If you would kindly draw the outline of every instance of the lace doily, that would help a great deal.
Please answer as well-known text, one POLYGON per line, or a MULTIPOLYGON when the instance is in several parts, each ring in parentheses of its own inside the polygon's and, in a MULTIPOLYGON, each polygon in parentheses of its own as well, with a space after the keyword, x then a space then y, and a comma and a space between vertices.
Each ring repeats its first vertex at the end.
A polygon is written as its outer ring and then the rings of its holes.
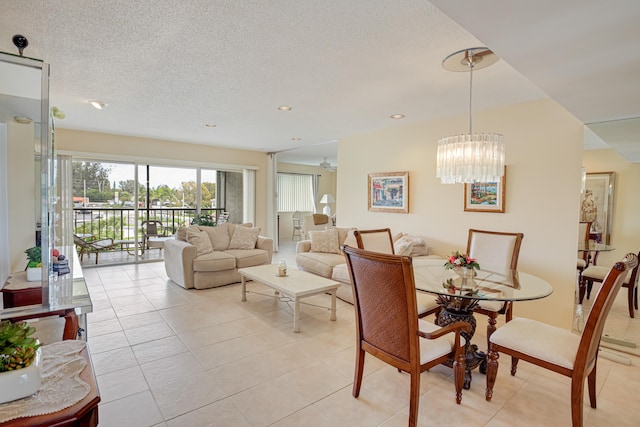
POLYGON ((41 374, 42 384, 39 390, 34 394, 28 397, 10 402, 0 404, 0 423, 17 418, 49 414, 72 406, 88 395, 91 387, 78 376, 87 365, 86 359, 79 354, 85 347, 85 341, 67 340, 46 345, 42 347, 42 370, 41 374))

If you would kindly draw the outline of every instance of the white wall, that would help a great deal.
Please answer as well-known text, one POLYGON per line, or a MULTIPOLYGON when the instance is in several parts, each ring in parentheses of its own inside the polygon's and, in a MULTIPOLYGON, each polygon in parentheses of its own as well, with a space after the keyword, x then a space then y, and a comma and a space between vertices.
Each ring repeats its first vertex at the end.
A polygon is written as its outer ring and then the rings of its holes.
POLYGON ((571 328, 576 280, 575 266, 583 132, 583 125, 552 100, 541 100, 488 111, 474 112, 474 132, 502 132, 505 138, 507 171, 506 190, 506 214, 463 212, 463 185, 442 185, 435 176, 436 148, 438 138, 464 132, 468 127, 468 116, 463 116, 397 127, 378 132, 340 139, 338 147, 340 170, 337 183, 338 225, 365 228, 390 227, 394 233, 402 231, 424 237, 434 253, 444 256, 457 249, 465 250, 469 228, 517 232, 524 232, 524 237, 518 269, 540 276, 552 284, 555 293, 539 301, 516 303, 514 315, 531 317, 564 327, 571 328), (369 173, 409 171, 409 214, 367 212, 367 177, 369 173))
POLYGON ((34 138, 34 124, 20 124, 11 120, 7 125, 7 146, 8 208, 8 218, 9 228, 8 233, 9 251, 9 262, 11 272, 21 271, 26 267, 27 261, 25 250, 35 245, 36 214, 35 205, 36 198, 34 152, 35 145, 34 138))

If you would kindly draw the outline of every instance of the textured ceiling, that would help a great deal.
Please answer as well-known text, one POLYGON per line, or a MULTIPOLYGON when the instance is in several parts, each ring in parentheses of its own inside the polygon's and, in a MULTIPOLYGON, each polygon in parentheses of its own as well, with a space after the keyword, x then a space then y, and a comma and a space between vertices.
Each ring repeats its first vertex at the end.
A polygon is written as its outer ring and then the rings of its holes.
MULTIPOLYGON (((449 73, 441 67, 442 58, 453 51, 479 45, 479 41, 425 0, 414 0, 232 1, 146 1, 112 0, 93 2, 70 0, 44 1, 0 0, 0 50, 16 53, 10 37, 21 33, 30 40, 24 54, 51 63, 51 103, 64 111, 67 117, 58 127, 148 137, 264 151, 277 151, 318 145, 350 135, 431 118, 464 113, 468 107, 468 78, 460 73, 449 73), (89 106, 87 99, 104 100, 109 106, 100 112, 89 106), (389 119, 396 112, 407 116, 402 120, 389 119), (277 110, 280 105, 292 106, 290 113, 277 110), (205 128, 204 123, 215 123, 215 128, 205 128)), ((546 96, 503 60, 489 70, 477 73, 474 87, 474 108, 489 108, 546 96)))
POLYGON ((634 46, 639 40, 640 1, 617 0, 614 8, 599 0, 516 2, 499 0, 489 3, 466 0, 355 0, 293 1, 148 0, 144 1, 107 0, 96 2, 69 0, 45 1, 0 0, 0 50, 16 53, 10 37, 21 33, 30 40, 24 54, 51 63, 51 103, 66 112, 67 119, 57 122, 58 127, 265 151, 287 151, 282 156, 303 158, 301 147, 311 147, 311 164, 319 164, 328 151, 330 163, 335 164, 335 141, 341 137, 468 111, 468 76, 444 71, 441 60, 452 51, 486 44, 504 60, 474 76, 474 109, 491 108, 550 96, 585 123, 640 116, 637 99, 640 94, 639 52, 634 46), (89 106, 88 99, 99 99, 110 105, 100 112, 89 106), (277 111, 280 105, 292 106, 292 112, 277 111), (395 121, 388 116, 399 113, 407 117, 395 121), (214 122, 214 129, 203 126, 214 122))

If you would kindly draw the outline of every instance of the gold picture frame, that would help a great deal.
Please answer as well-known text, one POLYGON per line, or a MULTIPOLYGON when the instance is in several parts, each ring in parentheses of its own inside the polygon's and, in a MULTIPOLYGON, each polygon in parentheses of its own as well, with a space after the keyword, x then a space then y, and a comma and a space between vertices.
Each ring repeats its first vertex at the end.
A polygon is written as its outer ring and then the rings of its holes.
POLYGON ((505 213, 505 207, 506 171, 506 165, 500 182, 477 182, 464 184, 464 211, 471 212, 482 212, 505 213))
POLYGON ((409 172, 389 172, 385 173, 372 173, 368 175, 368 210, 374 212, 405 213, 409 213, 409 172))

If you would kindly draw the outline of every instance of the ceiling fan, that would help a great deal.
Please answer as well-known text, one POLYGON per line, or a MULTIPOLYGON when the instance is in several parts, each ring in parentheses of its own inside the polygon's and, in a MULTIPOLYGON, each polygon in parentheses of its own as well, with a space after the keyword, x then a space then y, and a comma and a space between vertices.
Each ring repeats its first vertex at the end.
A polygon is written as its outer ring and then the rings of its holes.
POLYGON ((327 160, 327 157, 324 157, 324 160, 318 165, 322 168, 330 172, 335 172, 337 168, 336 166, 332 166, 327 160))

